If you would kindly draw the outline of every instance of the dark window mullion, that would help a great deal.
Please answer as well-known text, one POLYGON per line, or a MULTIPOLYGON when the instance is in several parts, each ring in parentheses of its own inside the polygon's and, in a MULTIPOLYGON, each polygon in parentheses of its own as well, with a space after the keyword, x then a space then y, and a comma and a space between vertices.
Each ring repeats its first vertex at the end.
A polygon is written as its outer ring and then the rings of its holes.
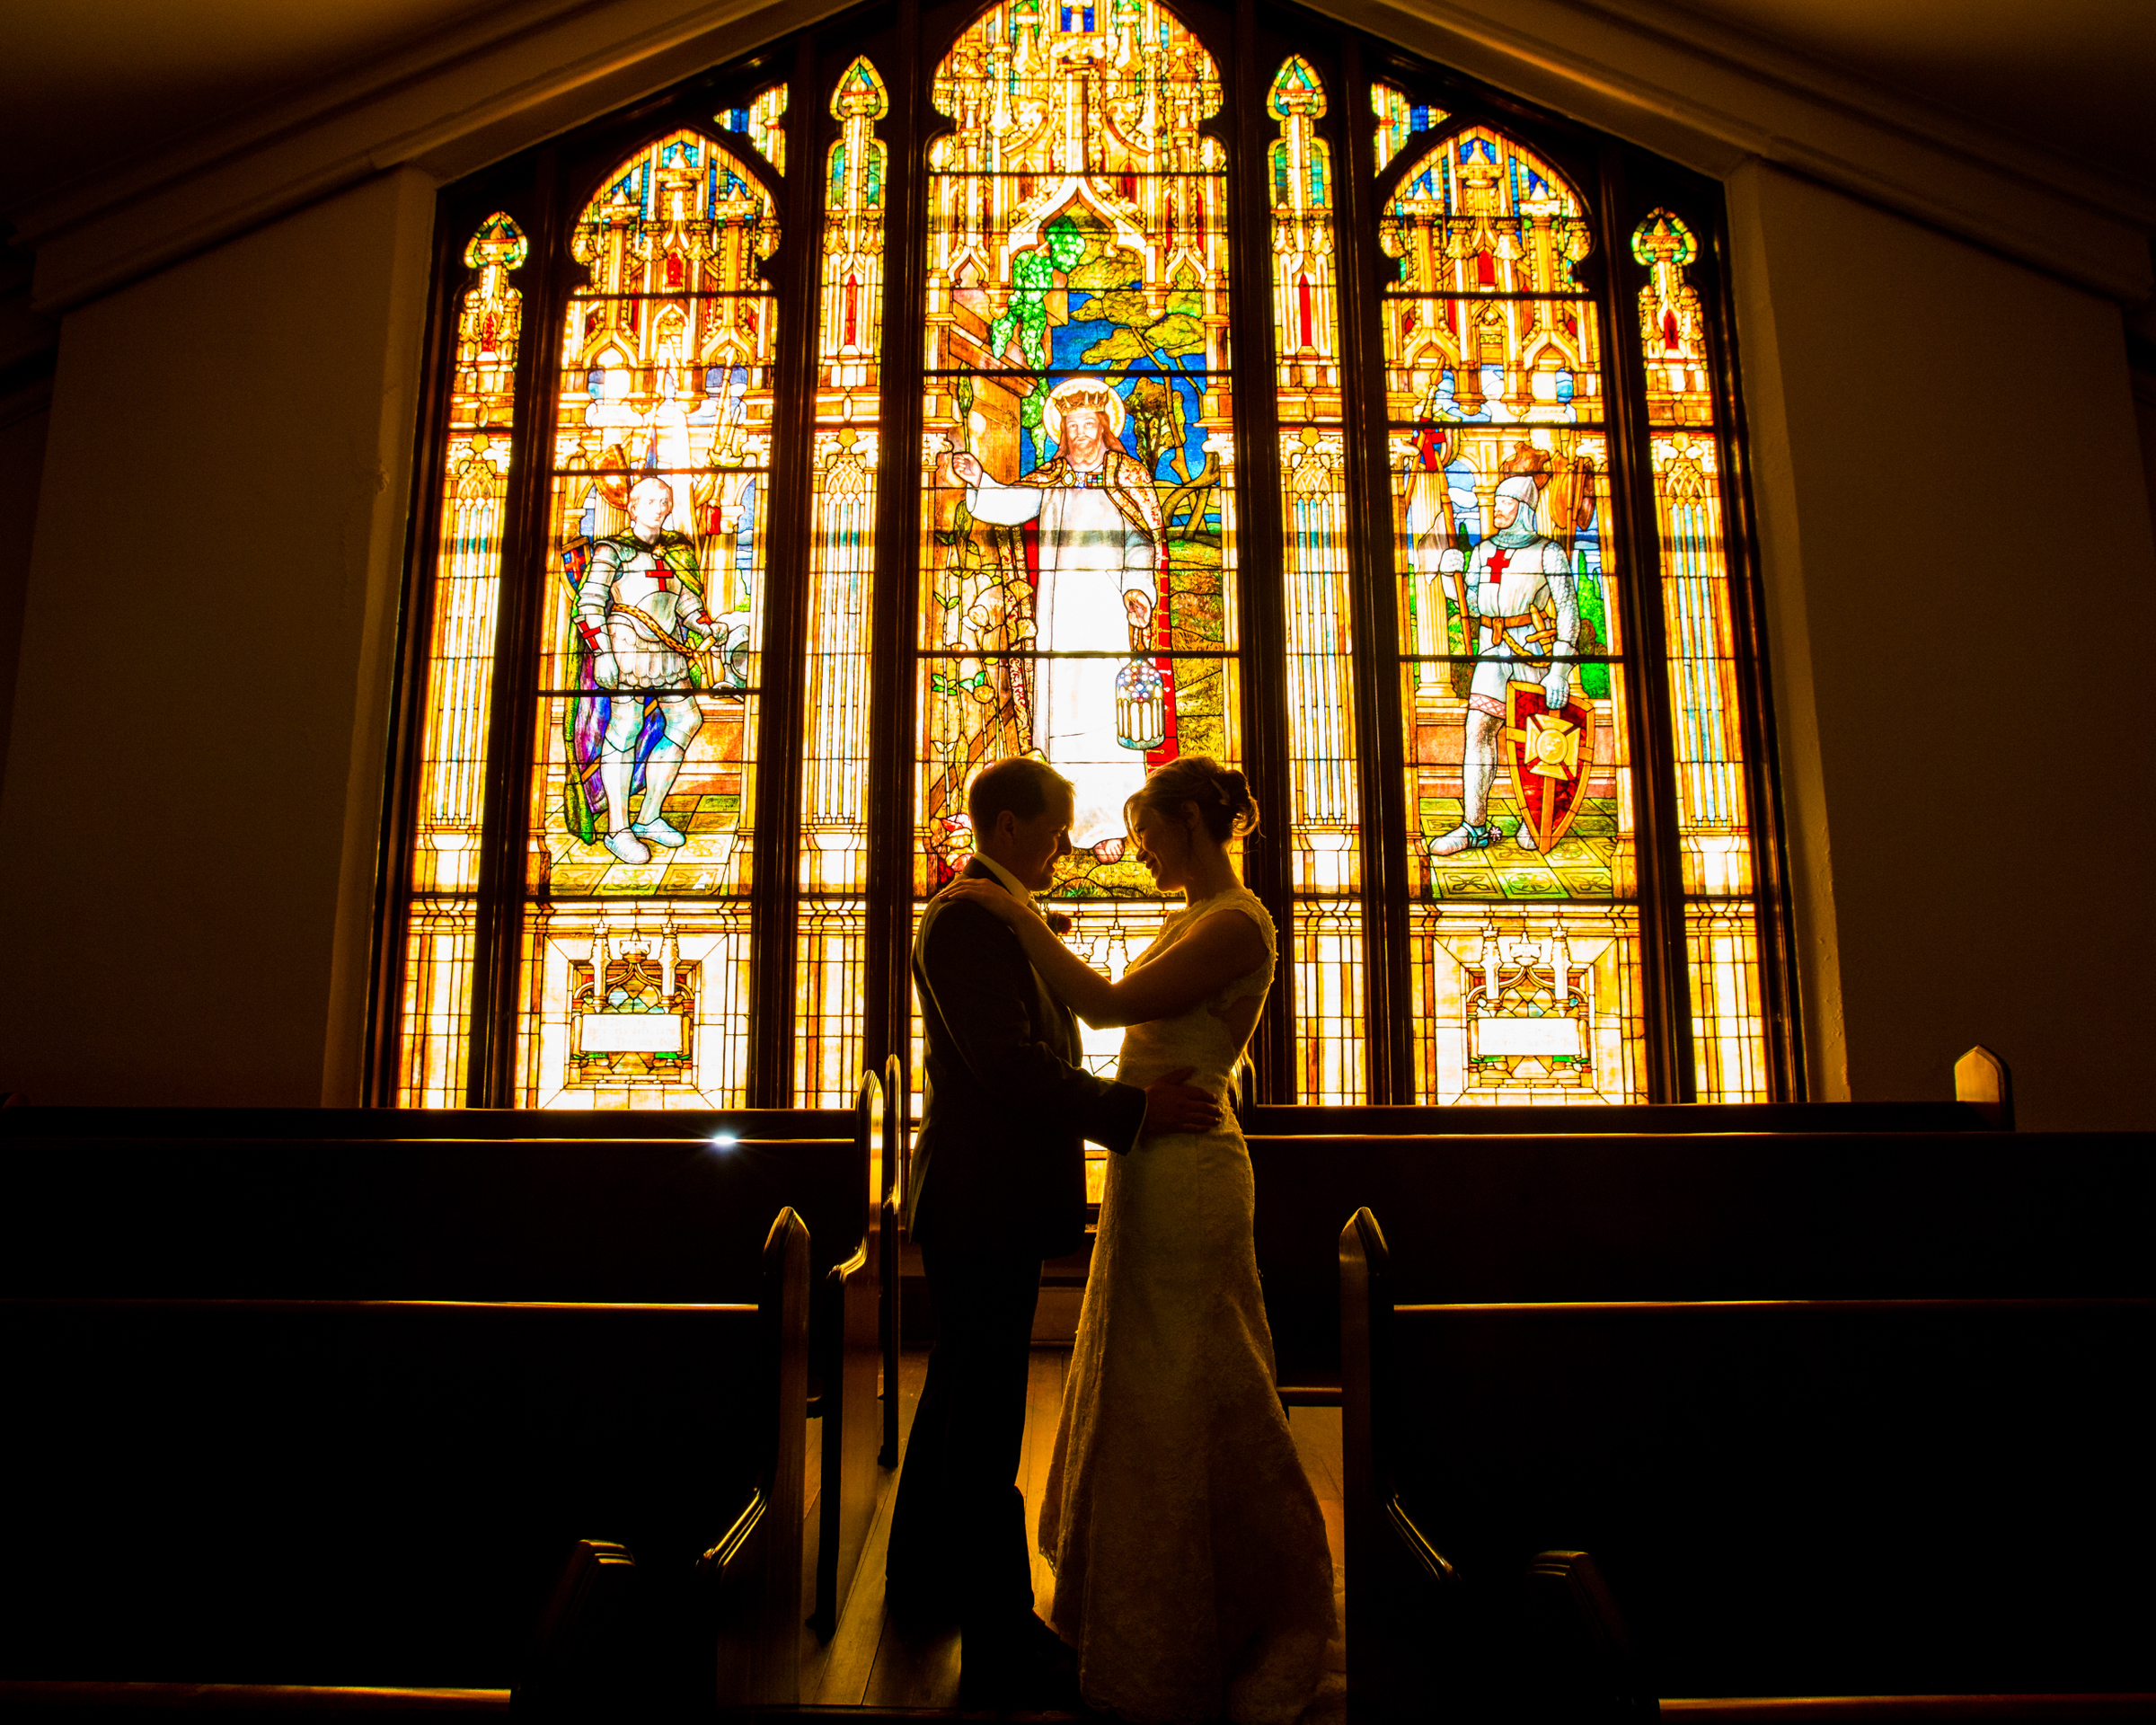
POLYGON ((1621 146, 1604 146, 1595 217, 1596 237, 1611 467, 1609 493, 1621 556, 1618 599, 1625 627, 1624 676, 1631 745, 1636 879, 1647 1092, 1652 1102, 1692 1101, 1695 1087, 1661 552, 1636 311, 1636 282, 1623 266, 1629 258, 1629 232, 1621 226, 1627 173, 1621 146))
POLYGON ((1346 425, 1350 519, 1361 524, 1350 549, 1355 629, 1365 920, 1369 1101, 1404 1104, 1414 1101, 1415 1067, 1410 1006, 1404 729, 1398 663, 1399 625, 1389 453, 1389 418, 1382 331, 1381 260, 1372 181, 1363 164, 1374 156, 1374 128, 1360 39, 1351 33, 1345 40, 1335 102, 1334 180, 1344 206, 1336 228, 1336 269, 1341 302, 1343 417, 1346 425))
MULTIPOLYGON (((930 101, 916 0, 899 0, 892 63, 880 68, 891 105, 881 132, 886 143, 883 338, 878 378, 879 458, 870 632, 869 768, 877 794, 870 796, 862 1066, 881 1074, 893 1053, 910 1075, 912 982, 909 960, 913 927, 917 731, 920 470, 917 462, 894 458, 922 447, 923 389, 910 381, 923 375, 929 142, 941 128, 930 101)), ((893 1096, 886 1106, 904 1110, 906 1100, 893 1096)))
POLYGON ((1273 336, 1271 219, 1265 95, 1270 69, 1259 66, 1254 0, 1235 0, 1230 74, 1223 91, 1229 164, 1231 349, 1238 372, 1252 385, 1235 396, 1238 636, 1242 650, 1243 765, 1259 801, 1260 830, 1244 843, 1245 885, 1259 898, 1275 922, 1284 956, 1250 1041, 1258 1101, 1292 1102, 1297 1092, 1291 820, 1283 582, 1260 573, 1281 569, 1283 537, 1277 406, 1272 389, 1279 373, 1273 336))
MULTIPOLYGON (((462 246, 483 214, 509 203, 447 192, 437 200, 426 366, 420 386, 412 472, 419 501, 408 520, 404 582, 395 658, 397 694, 384 758, 392 765, 385 785, 375 909, 375 960, 365 1036, 361 1101, 369 1105, 393 1105, 400 1087, 405 982, 410 941, 411 862, 429 689, 429 668, 436 606, 441 525, 448 486, 442 481, 451 435, 448 424, 463 300, 480 273, 462 263, 462 246)), ((532 215, 526 199, 509 212, 532 215)))
POLYGON ((1725 265, 1728 251, 1725 203, 1719 186, 1706 185, 1682 212, 1691 214, 1693 232, 1708 240, 1694 267, 1715 392, 1724 542, 1745 772, 1757 932, 1758 984, 1772 1100, 1803 1101, 1807 1090, 1800 1000, 1796 982, 1793 912, 1786 857, 1775 729, 1743 402, 1739 390, 1733 307, 1725 265))
POLYGON ((800 889, 800 765, 804 753, 814 392, 821 250, 820 166, 829 128, 813 31, 804 31, 796 42, 785 121, 788 161, 774 288, 781 305, 773 427, 774 482, 769 514, 761 661, 751 883, 747 1102, 750 1107, 785 1107, 793 1103, 796 955, 800 889))
POLYGON ((565 241, 574 216, 561 209, 561 155, 550 147, 539 152, 535 167, 534 227, 527 234, 534 270, 521 329, 514 404, 510 481, 504 526, 477 903, 466 1103, 482 1108, 515 1103, 515 1057, 519 1022, 520 948, 525 910, 538 637, 545 610, 553 419, 559 391, 561 324, 569 295, 585 270, 570 256, 565 241))

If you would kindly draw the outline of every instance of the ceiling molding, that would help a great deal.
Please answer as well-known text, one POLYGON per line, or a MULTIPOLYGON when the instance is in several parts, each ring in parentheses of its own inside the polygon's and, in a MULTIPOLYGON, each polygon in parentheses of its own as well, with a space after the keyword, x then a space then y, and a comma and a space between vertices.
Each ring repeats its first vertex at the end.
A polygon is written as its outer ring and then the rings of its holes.
MULTIPOLYGON (((1979 243, 2132 307, 2156 294, 2148 236, 2156 229, 2156 195, 2016 138, 1901 96, 1654 0, 1311 0, 1320 11, 1720 177, 1747 158, 1761 158, 1979 243)), ((411 165, 446 181, 837 9, 838 0, 519 0, 409 49, 241 119, 203 129, 111 169, 25 200, 4 213, 38 259, 31 298, 39 312, 57 313, 378 172, 411 165)))
POLYGON ((2156 295, 2150 242, 2156 230, 2156 194, 2018 137, 1895 93, 1760 39, 1654 0, 1625 0, 1621 9, 1603 0, 1304 0, 1320 11, 1722 178, 1745 158, 1760 158, 1981 244, 2131 307, 2156 295))
POLYGON ((843 7, 836 0, 520 0, 395 56, 239 119, 202 129, 146 155, 24 201, 6 211, 18 243, 37 252, 32 302, 40 312, 58 313, 165 265, 391 168, 414 165, 445 181, 843 7))

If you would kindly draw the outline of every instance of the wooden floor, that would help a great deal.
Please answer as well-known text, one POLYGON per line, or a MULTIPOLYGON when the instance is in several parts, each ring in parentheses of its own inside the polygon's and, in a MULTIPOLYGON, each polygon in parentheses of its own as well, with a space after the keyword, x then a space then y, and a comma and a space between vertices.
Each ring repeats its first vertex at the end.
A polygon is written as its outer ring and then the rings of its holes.
MULTIPOLYGON (((800 1694, 803 1704, 882 1709, 950 1708, 957 1705, 959 1653, 956 1631, 929 1635, 901 1633, 889 1621, 884 1593, 884 1561, 897 1473, 882 1475, 877 1511, 854 1588, 827 1644, 804 1629, 800 1694)), ((1324 1514, 1334 1565, 1336 1604, 1341 1597, 1343 1542, 1340 1417, 1338 1409, 1295 1409, 1290 1422, 1303 1464, 1324 1514)), ((1026 1500, 1028 1528, 1035 1526, 1045 1487, 1069 1353, 1067 1349, 1037 1348, 1032 1354, 1027 1422, 1020 1479, 1026 1500)), ((1329 1647, 1325 1682, 1304 1718, 1305 1725, 1327 1725, 1345 1719, 1344 1640, 1329 1647)), ((902 1453, 920 1393, 926 1352, 909 1350, 901 1356, 899 1385, 902 1453)), ((1045 1615, 1052 1600, 1053 1575, 1037 1552, 1032 1559, 1036 1609, 1045 1615)), ((811 1478, 810 1539, 813 1543, 817 1481, 811 1478)))

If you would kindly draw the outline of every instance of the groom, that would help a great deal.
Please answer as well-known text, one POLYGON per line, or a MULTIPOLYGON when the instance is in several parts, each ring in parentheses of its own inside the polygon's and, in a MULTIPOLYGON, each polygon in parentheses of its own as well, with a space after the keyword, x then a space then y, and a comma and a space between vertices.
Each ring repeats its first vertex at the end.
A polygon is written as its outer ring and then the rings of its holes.
MULTIPOLYGON (((1023 1498, 1015 1484, 1024 1436, 1031 1331, 1043 1260, 1076 1251, 1085 1237, 1085 1140, 1127 1154, 1145 1125, 1165 1131, 1204 1129, 1214 1122, 1218 1104, 1206 1092, 1164 1078, 1144 1091, 1084 1071, 1074 1015, 1047 991, 1011 929, 977 906, 937 899, 925 909, 912 960, 926 1041, 924 1120, 912 1153, 906 1226, 922 1256, 937 1330, 923 1390, 913 1423, 892 1523, 887 1572, 892 1606, 901 1615, 959 1621, 963 1634, 962 1706, 1024 1706, 1074 1698, 1068 1650, 1034 1614, 1023 1498)), ((1009 758, 983 768, 968 793, 976 850, 962 875, 994 880, 1021 898, 1051 886, 1058 860, 1071 852, 1074 787, 1040 759, 1009 758)))

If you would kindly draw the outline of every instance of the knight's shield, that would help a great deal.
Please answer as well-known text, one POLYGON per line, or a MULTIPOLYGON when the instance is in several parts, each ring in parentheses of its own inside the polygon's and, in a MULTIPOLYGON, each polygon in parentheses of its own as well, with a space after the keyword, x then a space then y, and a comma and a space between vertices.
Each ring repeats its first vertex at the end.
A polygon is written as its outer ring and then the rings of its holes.
POLYGON ((1592 708, 1573 691, 1563 708, 1551 711, 1541 684, 1513 680, 1507 686, 1504 745, 1515 800, 1540 852, 1546 854, 1567 832, 1584 800, 1593 756, 1594 719, 1592 708))

